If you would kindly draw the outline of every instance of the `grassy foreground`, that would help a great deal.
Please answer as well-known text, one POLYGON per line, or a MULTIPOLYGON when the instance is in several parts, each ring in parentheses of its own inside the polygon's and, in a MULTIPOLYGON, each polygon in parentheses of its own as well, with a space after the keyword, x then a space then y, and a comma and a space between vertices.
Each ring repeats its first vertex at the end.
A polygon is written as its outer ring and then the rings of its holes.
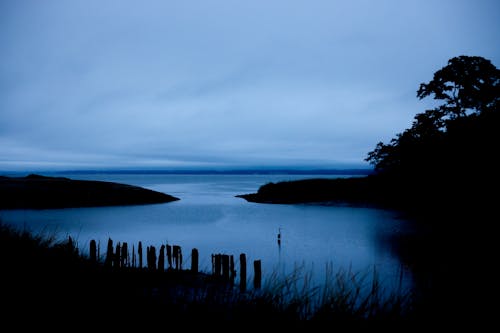
POLYGON ((324 289, 310 285, 307 275, 299 271, 282 279, 272 275, 265 277, 262 289, 240 292, 238 287, 222 281, 207 273, 192 274, 189 270, 160 272, 136 268, 107 268, 99 263, 93 263, 70 242, 56 242, 54 237, 46 235, 35 235, 26 230, 20 231, 0 223, 0 249, 3 279, 1 290, 5 319, 12 320, 19 318, 38 318, 45 321, 55 317, 70 318, 87 322, 110 322, 123 320, 150 323, 155 321, 174 320, 181 322, 188 320, 221 321, 229 320, 262 321, 330 320, 340 323, 362 324, 381 323, 403 323, 414 318, 411 294, 400 295, 383 293, 376 278, 371 282, 366 293, 366 284, 363 277, 353 272, 329 272, 324 289))

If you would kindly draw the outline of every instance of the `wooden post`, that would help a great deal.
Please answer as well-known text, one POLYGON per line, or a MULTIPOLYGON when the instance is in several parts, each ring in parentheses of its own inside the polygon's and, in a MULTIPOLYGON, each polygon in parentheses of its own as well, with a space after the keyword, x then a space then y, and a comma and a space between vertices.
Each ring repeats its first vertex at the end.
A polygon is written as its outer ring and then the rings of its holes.
POLYGON ((177 270, 182 270, 182 254, 181 247, 177 245, 173 245, 173 257, 176 271, 177 270))
POLYGON ((139 268, 142 269, 143 265, 143 256, 142 243, 143 242, 139 241, 138 246, 139 265, 139 268))
POLYGON ((128 246, 127 242, 124 242, 121 249, 121 256, 120 265, 121 267, 125 267, 128 266, 128 262, 127 258, 128 254, 128 246))
POLYGON ((100 261, 100 241, 99 239, 97 246, 97 261, 100 261))
POLYGON ((148 268, 151 270, 155 271, 156 269, 156 260, 157 262, 156 250, 154 246, 150 246, 149 249, 148 268))
POLYGON ((167 252, 168 268, 171 269, 172 269, 172 246, 167 244, 166 246, 167 252))
POLYGON ((116 249, 114 259, 114 264, 113 262, 114 267, 115 267, 119 268, 121 263, 121 246, 119 241, 116 246, 116 249))
POLYGON ((232 286, 234 284, 234 280, 236 275, 236 272, 234 266, 234 256, 232 255, 230 255, 229 266, 230 282, 232 286))
POLYGON ((246 289, 246 256, 243 252, 241 255, 240 253, 240 291, 245 293, 246 289))
POLYGON ((136 266, 136 257, 135 250, 135 246, 133 243, 132 252, 132 267, 135 268, 136 266))
POLYGON ((165 245, 161 245, 159 253, 158 262, 158 270, 162 272, 164 271, 164 266, 165 260, 164 262, 165 254, 165 245))
POLYGON ((92 263, 96 263, 97 261, 97 250, 96 241, 92 239, 90 242, 90 260, 92 263))
POLYGON ((113 246, 113 242, 110 237, 109 239, 108 237, 107 251, 105 261, 105 266, 107 267, 111 267, 113 262, 114 252, 113 246))
POLYGON ((222 256, 221 254, 222 260, 222 274, 223 278, 225 281, 229 281, 229 255, 223 254, 222 256))
POLYGON ((262 275, 261 268, 261 260, 255 260, 254 263, 254 288, 256 289, 260 289, 261 287, 261 279, 262 275))
POLYGON ((215 257, 215 276, 220 276, 221 274, 221 254, 216 254, 215 257))
POLYGON ((179 269, 182 270, 183 259, 181 247, 179 245, 179 269))
POLYGON ((193 248, 192 251, 191 260, 192 258, 191 267, 191 272, 194 273, 198 273, 198 256, 199 254, 197 249, 195 248, 193 248))
POLYGON ((178 268, 178 246, 174 245, 173 245, 172 249, 173 263, 175 269, 177 270, 178 268))

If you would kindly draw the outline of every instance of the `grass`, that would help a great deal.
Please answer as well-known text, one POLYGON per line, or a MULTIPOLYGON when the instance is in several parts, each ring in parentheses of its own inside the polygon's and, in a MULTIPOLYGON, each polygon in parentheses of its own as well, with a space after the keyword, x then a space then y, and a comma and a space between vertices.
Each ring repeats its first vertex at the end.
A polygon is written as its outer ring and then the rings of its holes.
POLYGON ((128 320, 174 319, 178 321, 209 320, 283 321, 314 320, 324 320, 359 323, 400 321, 411 317, 412 293, 388 293, 381 289, 377 274, 361 274, 350 271, 334 271, 331 264, 328 269, 324 286, 316 286, 312 284, 311 274, 299 267, 291 274, 281 278, 276 272, 266 276, 261 289, 250 289, 246 292, 240 292, 239 287, 220 280, 206 273, 192 274, 188 271, 157 272, 134 268, 106 269, 102 264, 90 262, 89 258, 80 253, 74 242, 57 242, 55 235, 35 235, 26 230, 19 231, 0 223, 0 258, 3 266, 2 299, 8 310, 6 318, 49 316, 55 314, 77 319, 84 318, 88 321, 113 320, 115 312, 128 320))

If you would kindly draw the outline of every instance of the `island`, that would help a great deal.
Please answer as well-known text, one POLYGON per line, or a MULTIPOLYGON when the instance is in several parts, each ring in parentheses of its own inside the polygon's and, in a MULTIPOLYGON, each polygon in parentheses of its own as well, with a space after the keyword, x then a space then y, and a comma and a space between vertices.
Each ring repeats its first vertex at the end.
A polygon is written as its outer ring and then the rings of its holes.
POLYGON ((32 174, 24 177, 12 177, 0 176, 0 209, 41 209, 109 206, 131 205, 165 203, 175 201, 180 199, 170 195, 137 186, 104 181, 76 180, 63 177, 51 177, 32 174))

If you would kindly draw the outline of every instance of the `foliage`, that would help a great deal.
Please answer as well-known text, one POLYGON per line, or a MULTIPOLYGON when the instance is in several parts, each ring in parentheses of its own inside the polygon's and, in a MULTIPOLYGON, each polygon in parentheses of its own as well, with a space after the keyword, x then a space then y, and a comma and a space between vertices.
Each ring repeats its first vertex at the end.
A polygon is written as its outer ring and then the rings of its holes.
POLYGON ((389 174, 408 174, 417 171, 427 175, 431 170, 438 173, 459 160, 467 159, 467 144, 473 142, 477 144, 486 146, 496 139, 492 132, 479 143, 469 135, 477 135, 478 126, 482 126, 491 121, 498 123, 498 116, 500 97, 500 71, 489 60, 475 56, 459 56, 449 60, 447 65, 435 73, 433 79, 428 83, 422 83, 417 92, 417 97, 421 99, 432 96, 436 100, 444 102, 435 108, 416 115, 411 127, 400 133, 387 144, 379 142, 373 151, 369 152, 366 160, 372 164, 378 172, 389 174))

